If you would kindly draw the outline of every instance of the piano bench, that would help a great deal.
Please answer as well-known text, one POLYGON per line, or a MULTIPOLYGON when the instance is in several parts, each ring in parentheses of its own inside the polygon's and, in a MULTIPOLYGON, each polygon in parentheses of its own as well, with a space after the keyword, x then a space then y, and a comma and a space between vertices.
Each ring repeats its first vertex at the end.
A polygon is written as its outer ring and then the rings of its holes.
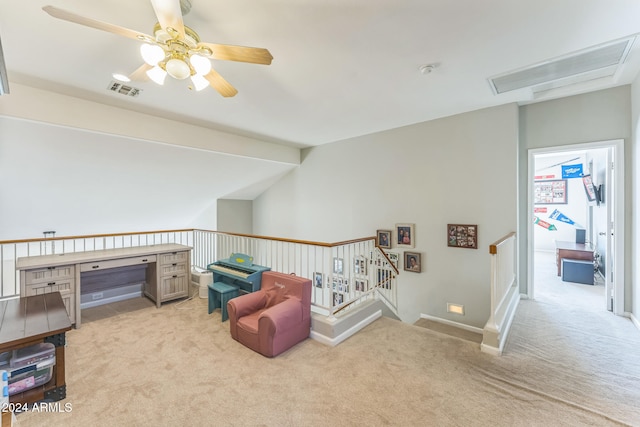
POLYGON ((221 308, 222 323, 228 319, 227 306, 227 302, 233 298, 237 297, 239 294, 239 287, 226 284, 222 282, 216 282, 208 284, 208 313, 210 314, 217 308, 221 308))

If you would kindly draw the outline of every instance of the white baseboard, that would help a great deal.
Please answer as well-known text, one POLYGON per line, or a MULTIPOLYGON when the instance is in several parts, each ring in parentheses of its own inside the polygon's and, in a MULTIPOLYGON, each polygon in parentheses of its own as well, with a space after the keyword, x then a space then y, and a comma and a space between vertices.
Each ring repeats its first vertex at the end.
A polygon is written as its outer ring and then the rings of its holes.
POLYGON ((441 323, 476 333, 483 334, 483 329, 481 328, 475 327, 461 323, 429 315, 425 314, 420 314, 420 318, 422 318, 441 323))
POLYGON ((315 340, 324 344, 331 346, 335 346, 355 334, 360 330, 382 316, 382 311, 378 310, 369 316, 353 326, 341 334, 333 338, 328 337, 317 333, 312 330, 310 333, 310 337, 315 340))
POLYGON ((502 354, 502 349, 501 349, 481 343, 481 352, 489 354, 495 356, 501 356, 502 354))
POLYGON ((639 319, 635 317, 633 313, 629 313, 629 317, 632 322, 636 327, 636 328, 640 330, 640 321, 639 319))

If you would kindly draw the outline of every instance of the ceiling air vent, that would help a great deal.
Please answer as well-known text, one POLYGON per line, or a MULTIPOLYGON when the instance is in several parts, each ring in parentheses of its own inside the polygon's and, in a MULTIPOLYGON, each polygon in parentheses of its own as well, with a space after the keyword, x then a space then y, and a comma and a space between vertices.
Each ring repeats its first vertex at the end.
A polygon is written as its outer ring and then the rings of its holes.
POLYGON ((142 89, 135 88, 116 81, 112 80, 108 86, 108 90, 128 96, 137 97, 142 91, 142 89))
POLYGON ((492 77, 488 79, 495 94, 526 88, 530 88, 535 92, 546 90, 583 82, 599 78, 613 76, 624 62, 635 38, 631 37, 601 45, 580 51, 558 58, 540 63, 518 70, 492 77))

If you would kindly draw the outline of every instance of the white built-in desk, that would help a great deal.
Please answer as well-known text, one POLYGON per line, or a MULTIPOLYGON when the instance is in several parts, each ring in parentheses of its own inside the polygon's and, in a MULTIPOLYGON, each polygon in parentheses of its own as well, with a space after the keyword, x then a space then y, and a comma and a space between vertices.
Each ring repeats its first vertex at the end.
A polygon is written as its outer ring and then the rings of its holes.
POLYGON ((190 255, 191 247, 177 244, 162 244, 145 246, 27 257, 17 258, 16 269, 20 271, 21 297, 60 291, 70 319, 77 329, 81 326, 81 298, 83 294, 101 295, 103 291, 142 282, 144 295, 153 300, 158 308, 164 302, 189 296, 190 255))

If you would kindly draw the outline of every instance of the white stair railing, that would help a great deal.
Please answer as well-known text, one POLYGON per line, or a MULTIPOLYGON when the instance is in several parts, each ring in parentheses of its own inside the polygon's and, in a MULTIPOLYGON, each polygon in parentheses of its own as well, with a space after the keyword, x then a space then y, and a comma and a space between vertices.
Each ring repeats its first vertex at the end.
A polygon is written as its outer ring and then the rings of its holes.
POLYGON ((516 235, 513 231, 490 246, 491 262, 491 309, 490 316, 484 328, 481 348, 485 352, 500 355, 502 351, 519 299, 519 292, 516 277, 516 235))
POLYGON ((312 303, 315 312, 331 316, 346 309, 352 309, 362 302, 379 295, 395 313, 397 309, 397 277, 398 271, 384 253, 376 246, 374 237, 334 243, 315 242, 202 230, 194 230, 194 264, 196 268, 204 270, 208 264, 221 259, 228 259, 232 253, 242 253, 252 256, 254 264, 267 266, 276 271, 308 278, 313 282, 312 303))

